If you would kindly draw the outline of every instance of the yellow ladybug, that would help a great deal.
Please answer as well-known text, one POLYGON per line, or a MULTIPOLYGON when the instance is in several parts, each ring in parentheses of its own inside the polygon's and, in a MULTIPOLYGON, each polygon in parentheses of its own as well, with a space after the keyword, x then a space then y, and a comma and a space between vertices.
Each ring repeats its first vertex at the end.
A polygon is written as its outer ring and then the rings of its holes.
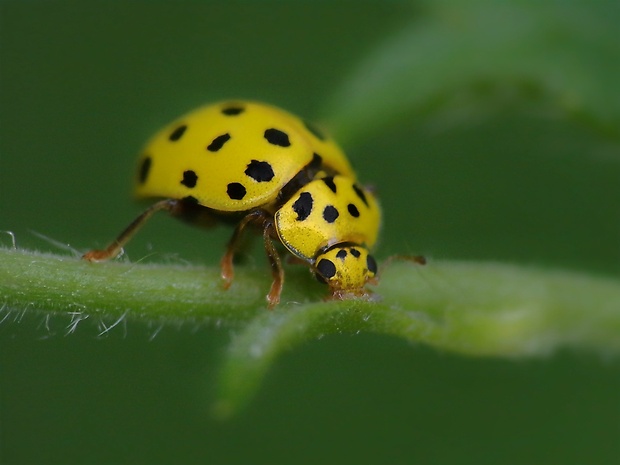
POLYGON ((363 285, 376 275, 376 265, 365 247, 371 247, 376 242, 380 221, 380 212, 374 196, 357 184, 355 174, 345 155, 335 142, 298 117, 272 106, 256 102, 228 101, 203 107, 187 114, 157 133, 142 151, 139 159, 135 190, 136 198, 161 198, 135 219, 106 249, 89 251, 82 257, 89 261, 103 261, 118 255, 124 246, 144 223, 157 211, 168 211, 171 215, 195 224, 211 226, 219 222, 234 223, 236 227, 221 262, 222 274, 226 288, 231 284, 233 277, 233 258, 245 228, 251 226, 262 230, 266 252, 270 262, 274 279, 267 299, 270 309, 279 302, 284 276, 280 258, 273 240, 278 240, 294 255, 304 261, 321 280, 328 283, 334 297, 363 294, 363 285), (325 264, 329 260, 335 264, 336 272, 332 275, 325 264), (347 251, 349 259, 338 258, 339 250, 347 251), (352 261, 356 250, 363 256, 360 261, 352 261), (307 197, 312 196, 313 209, 308 209, 307 197))

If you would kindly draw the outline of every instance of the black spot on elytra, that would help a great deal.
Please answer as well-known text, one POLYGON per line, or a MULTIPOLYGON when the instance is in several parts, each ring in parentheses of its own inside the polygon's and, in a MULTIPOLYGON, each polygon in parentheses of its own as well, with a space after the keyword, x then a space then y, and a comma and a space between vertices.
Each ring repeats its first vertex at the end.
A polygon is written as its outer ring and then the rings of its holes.
POLYGON ((304 120, 303 122, 305 126, 308 130, 310 132, 318 139, 324 141, 326 138, 324 134, 312 123, 304 120))
POLYGON ((244 112, 245 108, 241 106, 231 106, 229 107, 223 108, 221 111, 223 115, 230 116, 236 116, 244 112))
POLYGON ((356 249, 352 248, 350 250, 352 256, 356 257, 354 258, 359 258, 361 255, 360 251, 356 249))
POLYGON ((183 179, 181 180, 181 184, 182 184, 189 188, 194 188, 196 185, 198 178, 198 177, 195 172, 191 170, 188 170, 183 172, 183 179))
POLYGON ((230 140, 231 136, 227 133, 221 135, 216 137, 207 147, 207 151, 208 150, 212 152, 216 152, 219 151, 228 140, 230 140))
POLYGON ((377 264, 375 259, 369 254, 367 257, 367 267, 369 271, 373 274, 376 274, 377 272, 377 264))
POLYGON ((335 185, 333 176, 329 176, 329 177, 322 178, 323 181, 333 193, 336 193, 337 191, 336 185, 335 185))
POLYGON ((151 157, 148 157, 148 156, 143 159, 139 169, 139 181, 143 184, 147 179, 152 165, 152 161, 151 157))
POLYGON ((169 140, 172 141, 177 141, 182 137, 185 132, 187 128, 187 125, 182 125, 178 127, 169 135, 169 140))
POLYGON ((344 260, 345 259, 347 255, 347 251, 344 249, 340 249, 336 255, 336 257, 342 260, 344 260))
POLYGON ((327 205, 329 206, 326 206, 323 212, 323 217, 326 222, 331 223, 332 223, 338 218, 339 214, 338 210, 333 206, 331 205, 327 205))
POLYGON ((229 197, 234 200, 242 200, 246 194, 246 188, 242 184, 238 183, 229 183, 227 187, 227 193, 229 197))
POLYGON ((321 259, 317 265, 317 270, 323 278, 330 279, 334 277, 336 273, 336 267, 334 263, 330 260, 326 259, 321 259))
POLYGON ((270 144, 283 147, 289 147, 291 144, 288 135, 284 132, 275 128, 271 128, 264 131, 264 137, 270 144))
POLYGON ((356 217, 356 218, 360 216, 359 210, 357 208, 354 204, 348 204, 347 208, 351 216, 356 217))
POLYGON ((245 170, 245 174, 251 178, 258 182, 267 182, 272 180, 274 176, 274 172, 270 164, 267 162, 255 160, 252 160, 250 164, 247 165, 247 169, 245 170))
POLYGON ((292 207, 297 215, 297 221, 302 221, 306 219, 310 214, 312 210, 313 204, 313 199, 311 194, 306 192, 302 192, 299 197, 294 203, 292 207))
POLYGON ((368 202, 364 192, 358 185, 354 184, 353 183, 353 188, 358 197, 361 199, 364 204, 368 207, 368 202))

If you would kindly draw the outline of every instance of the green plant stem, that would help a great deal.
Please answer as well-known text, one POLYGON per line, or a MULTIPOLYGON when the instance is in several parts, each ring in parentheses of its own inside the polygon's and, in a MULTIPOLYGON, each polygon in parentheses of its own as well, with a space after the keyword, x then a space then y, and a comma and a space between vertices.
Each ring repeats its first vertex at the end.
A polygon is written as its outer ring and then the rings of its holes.
POLYGON ((289 267, 283 303, 273 311, 266 310, 264 296, 269 287, 269 276, 261 270, 239 269, 232 290, 222 290, 218 269, 192 266, 152 265, 119 262, 90 264, 73 257, 49 255, 10 249, 0 249, 0 306, 3 312, 40 312, 55 314, 79 314, 114 320, 122 317, 155 320, 207 321, 237 326, 239 330, 231 343, 222 371, 218 407, 219 414, 229 414, 245 404, 256 390, 272 362, 284 351, 309 340, 318 339, 328 334, 370 332, 390 335, 467 355, 512 357, 545 355, 560 347, 574 347, 613 355, 620 352, 620 280, 560 271, 545 270, 494 263, 455 262, 441 261, 422 266, 405 261, 394 262, 382 272, 382 278, 373 299, 324 302, 319 298, 319 284, 313 282, 302 267, 289 267))
POLYGON ((502 357, 541 356, 561 347, 586 348, 607 355, 620 353, 620 281, 557 271, 547 271, 490 263, 440 262, 421 268, 404 263, 395 264, 384 272, 379 292, 384 298, 379 302, 337 302, 330 305, 310 304, 279 314, 260 314, 232 341, 221 376, 221 386, 217 412, 224 416, 232 414, 250 399, 271 364, 283 350, 288 350, 310 339, 319 339, 328 334, 368 332, 396 336, 412 342, 422 342, 438 348, 472 356, 498 356, 502 357))
POLYGON ((104 263, 89 263, 74 257, 5 249, 0 249, 0 305, 9 310, 22 309, 59 314, 78 311, 95 316, 117 318, 125 314, 134 318, 184 318, 201 317, 223 318, 228 322, 245 321, 261 307, 264 290, 268 288, 269 281, 256 274, 251 276, 241 272, 229 292, 224 291, 221 284, 218 269, 181 265, 149 265, 116 261, 104 263))

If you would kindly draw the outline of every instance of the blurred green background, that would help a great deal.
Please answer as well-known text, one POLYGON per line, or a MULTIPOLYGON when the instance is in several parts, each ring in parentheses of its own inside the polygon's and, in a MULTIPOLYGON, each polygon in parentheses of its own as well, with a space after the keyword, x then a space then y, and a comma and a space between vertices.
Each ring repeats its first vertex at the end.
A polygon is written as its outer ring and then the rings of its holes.
MULTIPOLYGON (((0 463, 231 463, 620 464, 620 363, 614 358, 566 351, 536 360, 472 359, 371 335, 328 337, 288 354, 274 367, 254 402, 236 418, 222 423, 208 416, 215 374, 230 331, 169 324, 151 339, 157 328, 135 321, 100 338, 95 324, 85 321, 72 336, 65 336, 66 317, 52 317, 49 331, 43 316, 27 315, 19 320, 12 316, 0 325, 0 463)), ((265 100, 311 119, 338 121, 332 107, 357 67, 395 33, 433 22, 433 2, 135 1, 0 1, 0 230, 12 230, 20 247, 59 252, 58 247, 32 232, 82 251, 108 242, 141 208, 129 199, 135 157, 144 141, 162 125, 199 104, 232 97, 265 100)), ((363 138, 346 138, 344 147, 364 181, 377 187, 386 214, 378 257, 399 253, 422 253, 432 258, 494 260, 620 276, 620 145, 617 136, 559 109, 537 93, 491 81, 450 92, 451 105, 399 117, 363 138)), ((224 228, 205 233, 163 217, 154 219, 127 249, 133 259, 217 264, 229 231, 224 228)), ((444 66, 456 80, 467 58, 444 66)), ((589 54, 566 46, 576 63, 589 54)), ((602 19, 610 2, 594 2, 602 19)), ((0 241, 9 247, 11 237, 4 235, 0 241)), ((609 86, 611 103, 618 89, 609 86)))

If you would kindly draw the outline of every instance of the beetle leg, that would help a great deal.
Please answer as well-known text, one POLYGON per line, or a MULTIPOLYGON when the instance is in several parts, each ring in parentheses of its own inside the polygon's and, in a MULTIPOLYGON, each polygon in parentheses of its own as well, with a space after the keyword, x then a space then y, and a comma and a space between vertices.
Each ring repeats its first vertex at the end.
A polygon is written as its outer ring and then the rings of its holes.
POLYGON ((266 297, 268 304, 268 308, 272 309, 279 303, 284 281, 284 272, 280 257, 275 247, 271 238, 273 232, 273 225, 270 221, 266 221, 264 227, 263 234, 265 249, 267 256, 271 266, 273 281, 269 292, 266 297))
POLYGON ((266 212, 259 210, 252 210, 244 217, 240 221, 235 228, 233 233, 227 245, 226 251, 220 262, 221 272, 221 276, 224 282, 223 283, 224 288, 227 289, 231 286, 234 276, 234 269, 233 262, 234 256, 242 242, 243 237, 242 237, 246 227, 251 223, 262 219, 266 216, 266 212))
POLYGON ((115 257, 121 253, 124 246, 151 217, 156 212, 164 210, 173 214, 180 208, 181 202, 175 199, 166 199, 155 203, 144 211, 127 226, 113 242, 104 249, 100 250, 92 250, 84 254, 82 257, 85 260, 93 262, 104 261, 115 257))

